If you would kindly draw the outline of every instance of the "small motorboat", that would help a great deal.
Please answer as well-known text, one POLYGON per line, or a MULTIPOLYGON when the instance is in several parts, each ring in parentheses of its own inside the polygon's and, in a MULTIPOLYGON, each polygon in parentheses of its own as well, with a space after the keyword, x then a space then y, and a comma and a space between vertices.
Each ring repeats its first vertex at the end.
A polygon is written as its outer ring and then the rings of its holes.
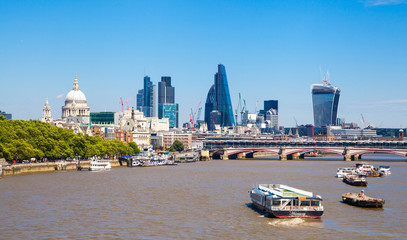
POLYGON ((356 175, 347 175, 343 177, 343 182, 349 184, 349 185, 358 186, 366 187, 367 185, 367 181, 365 177, 364 176, 356 175))
POLYGON ((378 172, 380 173, 380 176, 385 177, 383 176, 387 176, 391 174, 390 167, 391 166, 379 166, 378 172))
POLYGON ((378 198, 369 197, 365 195, 363 189, 360 194, 349 192, 342 195, 342 199, 343 203, 346 203, 354 206, 372 208, 382 208, 385 202, 385 200, 378 198))

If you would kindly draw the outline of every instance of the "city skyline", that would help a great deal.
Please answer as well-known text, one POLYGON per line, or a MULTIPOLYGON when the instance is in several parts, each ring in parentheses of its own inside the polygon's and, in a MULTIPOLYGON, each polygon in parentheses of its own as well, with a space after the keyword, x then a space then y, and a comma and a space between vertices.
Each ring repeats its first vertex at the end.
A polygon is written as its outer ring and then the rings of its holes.
MULTIPOLYGON (((0 3, 0 27, 3 33, 0 61, 2 92, 0 99, 0 110, 12 114, 14 119, 41 119, 44 100, 48 97, 54 119, 59 118, 65 97, 72 85, 73 75, 77 73, 92 112, 107 111, 121 111, 120 97, 127 99, 136 96, 137 90, 143 87, 142 78, 147 75, 157 84, 161 76, 170 76, 177 89, 176 101, 179 105, 180 123, 187 122, 191 107, 195 108, 200 101, 205 102, 207 92, 213 82, 213 67, 221 62, 228 70, 228 80, 232 105, 236 108, 239 92, 245 100, 250 113, 260 109, 264 100, 275 99, 279 101, 279 120, 281 126, 295 126, 294 117, 300 124, 313 123, 312 102, 309 86, 320 82, 319 66, 331 72, 331 79, 342 92, 338 110, 338 117, 361 125, 360 114, 377 127, 407 127, 407 100, 404 90, 407 86, 405 65, 407 58, 406 1, 355 1, 309 2, 296 1, 289 2, 266 1, 250 2, 225 2, 209 1, 204 3, 178 1, 176 5, 165 2, 108 2, 100 3, 91 1, 86 3, 64 2, 47 3, 32 1, 4 1, 0 3)), ((137 105, 135 100, 128 103, 132 106, 137 105)))

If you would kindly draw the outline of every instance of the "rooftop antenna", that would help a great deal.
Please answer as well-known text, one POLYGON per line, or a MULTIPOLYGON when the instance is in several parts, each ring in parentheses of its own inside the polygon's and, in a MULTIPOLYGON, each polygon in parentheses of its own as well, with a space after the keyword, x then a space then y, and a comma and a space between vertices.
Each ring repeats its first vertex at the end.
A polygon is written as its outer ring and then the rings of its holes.
POLYGON ((320 71, 321 81, 324 82, 324 78, 322 74, 322 70, 320 65, 319 67, 320 71))
POLYGON ((330 78, 329 71, 327 71, 326 77, 325 82, 326 80, 327 85, 330 85, 330 78))

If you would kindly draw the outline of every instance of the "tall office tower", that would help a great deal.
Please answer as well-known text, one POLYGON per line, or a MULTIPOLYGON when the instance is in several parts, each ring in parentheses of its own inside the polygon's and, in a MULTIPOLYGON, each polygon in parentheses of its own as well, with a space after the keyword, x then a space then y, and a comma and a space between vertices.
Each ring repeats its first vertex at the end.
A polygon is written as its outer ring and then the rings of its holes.
POLYGON ((211 113, 215 108, 215 97, 216 99, 215 91, 215 87, 216 86, 212 85, 208 93, 205 105, 205 111, 204 120, 207 125, 209 131, 210 130, 214 130, 211 126, 211 121, 210 119, 211 113))
POLYGON ((171 128, 178 127, 179 123, 179 107, 177 103, 175 103, 175 89, 171 84, 171 77, 167 76, 163 76, 162 78, 161 76, 161 82, 158 83, 158 117, 159 119, 164 118, 168 118, 169 120, 169 127, 171 128))
POLYGON ((340 93, 340 89, 332 86, 330 83, 328 78, 324 78, 321 84, 312 84, 311 89, 313 106, 314 122, 314 126, 316 127, 329 126, 336 125, 337 117, 337 113, 339 101, 340 93))
POLYGON ((137 98, 137 108, 141 111, 142 111, 145 117, 151 117, 155 116, 155 87, 148 76, 145 76, 144 79, 144 85, 143 83, 144 88, 138 91, 137 98))
POLYGON ((141 112, 142 112, 142 111, 144 96, 143 91, 144 93, 144 89, 140 89, 137 94, 137 107, 136 109, 141 112))
POLYGON ((233 126, 235 122, 234 123, 234 118, 230 96, 225 67, 221 63, 218 66, 218 71, 215 75, 214 80, 214 84, 208 92, 207 101, 205 105, 205 121, 207 124, 207 126, 211 126, 210 117, 210 113, 214 110, 218 111, 220 114, 219 122, 217 123, 221 126, 233 126), (214 103, 211 105, 212 98, 214 103))
POLYGON ((277 110, 276 111, 278 116, 278 100, 265 100, 264 103, 264 112, 266 113, 271 109, 277 110))

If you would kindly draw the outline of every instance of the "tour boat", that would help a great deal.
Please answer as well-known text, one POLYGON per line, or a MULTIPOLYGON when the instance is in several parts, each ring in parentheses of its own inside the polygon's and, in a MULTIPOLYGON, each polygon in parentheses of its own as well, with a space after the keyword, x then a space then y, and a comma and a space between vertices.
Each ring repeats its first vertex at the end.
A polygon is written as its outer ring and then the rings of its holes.
POLYGON ((131 166, 134 167, 149 167, 154 166, 173 165, 177 165, 173 162, 174 161, 170 159, 168 154, 157 154, 159 155, 143 156, 134 156, 131 160, 131 166))
POLYGON ((363 207, 377 208, 381 208, 385 202, 385 200, 378 198, 369 197, 365 195, 363 191, 360 194, 349 192, 342 195, 343 204, 344 203, 346 203, 354 206, 363 207))
POLYGON ((356 172, 360 174, 367 174, 367 173, 375 171, 375 169, 373 165, 369 165, 365 163, 357 163, 356 166, 356 172))
POLYGON ((355 172, 355 168, 338 168, 337 170, 336 177, 339 178, 344 178, 342 177, 346 176, 350 174, 353 174, 355 172))
POLYGON ((111 165, 109 161, 110 160, 103 160, 96 157, 93 157, 91 160, 89 170, 91 171, 106 170, 111 169, 111 165))
POLYGON ((391 166, 379 166, 378 172, 380 173, 380 176, 387 176, 391 174, 390 167, 391 166))
POLYGON ((308 218, 318 218, 322 216, 324 209, 321 196, 318 195, 314 196, 313 193, 281 184, 259 184, 258 188, 253 188, 250 192, 250 196, 254 206, 260 210, 269 213, 273 216, 279 218, 295 218, 299 217, 308 218))
POLYGON ((350 185, 357 186, 363 186, 363 187, 367 186, 367 181, 365 177, 364 176, 356 175, 348 175, 343 177, 343 182, 344 182, 350 185))

